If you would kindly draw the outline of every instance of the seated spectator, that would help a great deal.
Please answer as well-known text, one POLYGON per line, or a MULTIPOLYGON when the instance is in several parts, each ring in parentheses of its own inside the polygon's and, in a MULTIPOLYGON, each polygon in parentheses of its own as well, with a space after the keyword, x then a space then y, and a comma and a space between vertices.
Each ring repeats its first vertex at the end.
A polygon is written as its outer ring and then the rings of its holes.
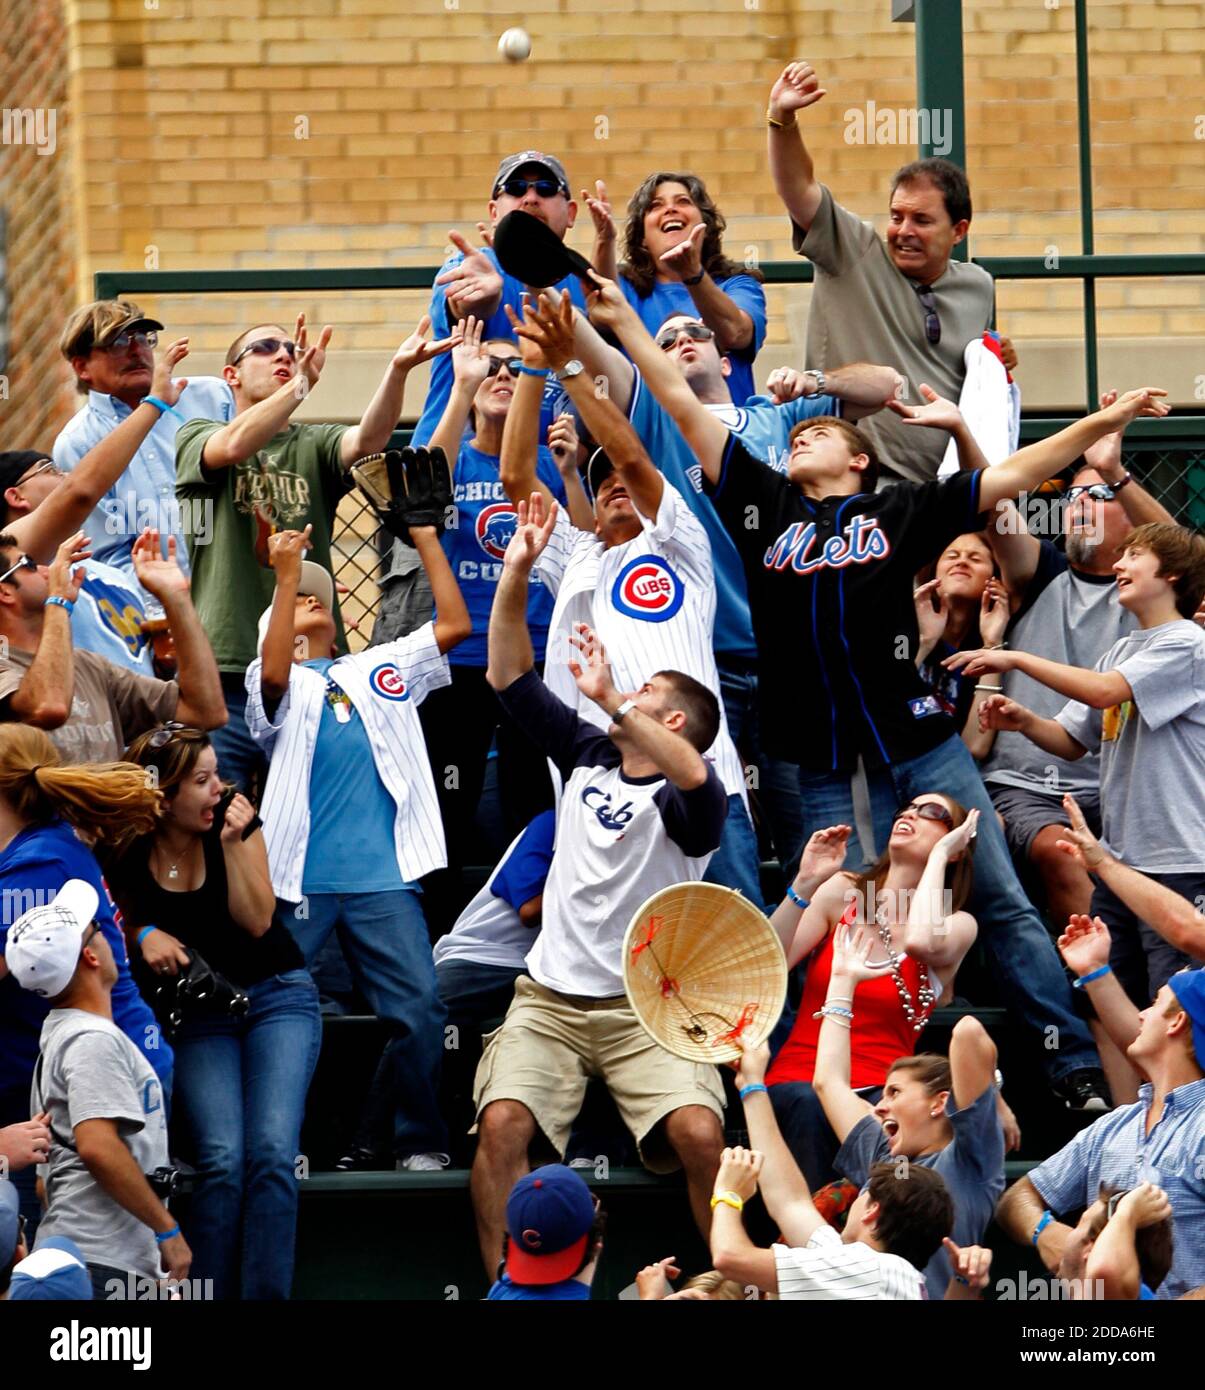
POLYGON ((1205 1144, 1205 1073, 1200 1060, 1205 1054, 1205 971, 1195 970, 1172 975, 1149 1007, 1138 1013, 1108 974, 1088 987, 1111 986, 1119 1010, 1129 1009, 1133 1029, 1126 1055, 1146 1078, 1138 1101, 1102 1116, 1005 1192, 996 1211, 997 1224, 1016 1241, 1033 1245, 1050 1274, 1058 1274, 1073 1228, 1057 1217, 1091 1206, 1104 1184, 1127 1191, 1148 1181, 1162 1188, 1171 1204, 1174 1241, 1172 1269, 1155 1294, 1157 1299, 1175 1299, 1205 1282, 1205 1247, 1200 1236, 1205 1222, 1205 1190, 1197 1162, 1205 1144))
POLYGON ((469 616, 433 526, 410 529, 430 575, 439 610, 437 619, 397 643, 337 659, 331 572, 302 558, 311 541, 308 528, 278 532, 269 541, 276 586, 275 599, 259 618, 260 656, 246 671, 247 715, 252 735, 272 757, 262 808, 271 878, 283 918, 311 969, 337 923, 348 966, 374 1013, 388 1024, 392 1035, 386 1050, 396 1158, 407 1168, 438 1168, 448 1163, 446 1130, 436 1099, 444 1023, 417 881, 446 860, 436 795, 416 709, 432 690, 449 682, 446 652, 470 632, 469 616))
POLYGON ((174 1053, 131 977, 124 937, 98 865, 87 843, 116 844, 153 827, 160 794, 148 786, 142 770, 128 764, 65 766, 44 732, 21 724, 0 724, 0 1127, 0 1156, 8 1159, 11 1179, 19 1187, 31 1239, 40 1214, 34 1191, 36 1171, 32 1164, 46 1162, 50 1138, 47 1115, 30 1109, 30 1088, 38 1053, 38 1036, 49 1010, 44 999, 19 987, 6 962, 6 937, 16 919, 32 907, 49 904, 68 881, 85 880, 99 899, 96 916, 118 973, 110 994, 114 1023, 140 1050, 169 1093, 174 1053))
MULTIPOLYGON (((510 212, 519 210, 540 220, 563 241, 578 213, 563 164, 555 156, 528 150, 505 156, 498 166, 487 207, 488 224, 478 223, 484 246, 474 249, 458 231, 448 233, 454 249, 434 283, 428 313, 437 338, 451 335, 472 316, 482 325, 485 339, 509 338, 512 330, 505 309, 521 312, 526 286, 501 270, 492 247, 492 229, 510 212)), ((396 539, 382 572, 381 598, 373 633, 373 645, 405 635, 427 620, 430 597, 425 591, 422 567, 413 548, 396 539)), ((424 407, 411 437, 415 447, 429 445, 445 411, 455 378, 451 361, 444 356, 433 359, 424 407)), ((563 394, 557 381, 546 380, 541 415, 541 438, 545 438, 559 413, 563 394)), ((569 275, 554 288, 567 291, 579 308, 585 305, 579 278, 569 275)), ((459 449, 448 452, 451 460, 459 449)))
MULTIPOLYGON (((270 530, 312 528, 315 561, 332 569, 331 540, 338 502, 350 485, 347 469, 359 458, 385 449, 401 413, 406 377, 414 367, 449 350, 457 337, 428 341, 426 317, 393 354, 381 382, 357 425, 293 423, 291 416, 321 378, 333 329, 327 326, 311 345, 303 314, 297 318, 293 341, 280 326, 265 324, 241 332, 228 349, 223 374, 233 393, 236 411, 231 421, 197 419, 182 427, 177 438, 176 491, 182 503, 212 509, 212 536, 205 545, 190 537, 193 591, 200 620, 212 643, 230 719, 213 741, 224 775, 245 792, 262 769, 262 758, 246 726, 244 675, 256 655, 256 613, 272 601, 274 587, 266 542, 270 530)), ((347 650, 337 601, 332 600, 338 649, 347 650)))
POLYGON ((770 1105, 762 1098, 745 1108, 753 1150, 725 1148, 716 1180, 710 1243, 715 1268, 724 1278, 778 1295, 780 1299, 910 1301, 926 1297, 923 1270, 953 1227, 954 1206, 941 1175, 933 1169, 910 1164, 906 1176, 890 1163, 875 1163, 866 1186, 849 1211, 843 1231, 838 1235, 815 1208, 808 1186, 779 1134, 770 1105), (743 1225, 742 1207, 760 1187, 766 1207, 783 1240, 767 1249, 753 1245, 743 1225))
POLYGON ((176 1059, 173 1101, 191 1139, 197 1177, 186 1224, 197 1278, 212 1279, 215 1298, 288 1298, 291 1289, 298 1189, 295 1171, 305 1099, 322 1040, 317 994, 299 949, 277 915, 261 824, 244 796, 224 797, 210 738, 198 730, 170 726, 143 734, 132 743, 126 757, 151 772, 164 797, 154 830, 105 858, 106 878, 119 905, 146 994, 186 970, 195 954, 249 997, 249 1011, 238 1017, 203 1010, 187 1016, 173 1034, 176 1059))
MULTIPOLYGON (((8 1292, 0 1296, 11 1301, 93 1301, 93 1283, 81 1251, 73 1240, 65 1236, 52 1236, 43 1241, 33 1254, 28 1253, 13 1267, 8 1292)), ((150 1363, 149 1356, 144 1366, 135 1365, 135 1369, 147 1369, 150 1363)))
POLYGON ((506 1200, 506 1230, 503 1237, 503 1254, 497 1277, 487 1296, 488 1301, 567 1301, 587 1299, 603 1247, 605 1213, 581 1176, 560 1164, 548 1164, 518 1178, 506 1200))
POLYGON ((537 675, 525 615, 530 574, 556 527, 555 506, 545 519, 543 497, 535 492, 528 504, 519 503, 519 524, 507 552, 490 623, 488 679, 511 714, 529 730, 564 779, 555 849, 544 892, 541 930, 502 1028, 491 1037, 478 1072, 475 1099, 480 1136, 471 1181, 483 1263, 492 1272, 500 1250, 505 1196, 529 1165, 529 1150, 538 1137, 562 1156, 591 1073, 604 1079, 647 1167, 661 1172, 683 1165, 697 1225, 708 1229, 707 1200, 722 1144, 722 1087, 715 1068, 679 1060, 656 1045, 641 1026, 624 993, 620 955, 623 932, 637 910, 660 887, 700 879, 720 838, 727 800, 714 770, 702 757, 719 730, 716 696, 681 671, 659 671, 636 692, 616 691, 603 647, 583 623, 574 639, 582 658, 570 668, 580 690, 604 709, 610 721, 605 735, 552 695, 537 675))
POLYGON ((1000 647, 1011 616, 1008 595, 1000 584, 993 554, 982 532, 969 532, 954 539, 938 559, 933 578, 919 584, 914 592, 919 640, 916 662, 919 673, 943 712, 952 717, 971 753, 978 758, 991 747, 991 737, 979 729, 977 709, 985 696, 1000 690, 989 682, 980 682, 943 669, 943 659, 962 648, 1000 647))
POLYGON ((146 531, 134 546, 133 559, 140 585, 161 602, 174 638, 178 661, 178 680, 164 681, 128 669, 90 651, 74 652, 71 617, 86 575, 81 563, 89 556, 82 532, 62 542, 49 569, 23 554, 10 536, 0 536, 0 652, 0 720, 21 721, 46 730, 64 757, 81 763, 117 761, 128 741, 147 728, 173 717, 209 730, 225 721, 225 709, 213 655, 190 599, 189 582, 177 563, 175 538, 169 536, 167 558, 162 557, 158 532, 146 531))
MULTIPOLYGON (((609 721, 596 704, 580 695, 567 664, 574 651, 569 642, 576 622, 585 622, 600 636, 619 686, 638 689, 672 656, 675 666, 719 696, 721 686, 712 643, 717 593, 710 544, 704 529, 679 492, 658 471, 620 410, 581 373, 566 378, 566 392, 597 446, 587 467, 592 505, 589 532, 575 529, 563 511, 534 571, 556 602, 551 614, 545 679, 550 691, 588 722, 605 729, 609 721)), ((717 743, 707 752, 728 795, 728 810, 720 847, 708 865, 706 880, 738 889, 754 904, 762 904, 757 844, 748 808, 744 768, 722 713, 717 743)), ((537 472, 537 385, 520 380, 502 444, 502 479, 513 502, 539 489, 548 505, 554 497, 537 472)), ((518 329, 526 362, 536 371, 562 371, 575 349, 572 309, 566 298, 557 312, 530 311, 518 329)))
POLYGON ((106 1298, 112 1279, 125 1288, 130 1274, 160 1281, 162 1261, 170 1282, 187 1277, 192 1255, 177 1223, 145 1176, 169 1165, 165 1091, 141 1050, 113 1022, 112 993, 122 976, 97 914, 100 898, 90 882, 73 879, 64 884, 52 904, 24 912, 7 932, 6 963, 21 987, 50 1005, 42 1030, 32 1093, 34 1107, 49 1111, 52 1141, 45 1185, 48 1205, 38 1231, 35 1255, 53 1238, 70 1232, 86 1262, 96 1299, 106 1298))
POLYGON ((20 1192, 5 1176, 0 1178, 0 1302, 8 1298, 11 1278, 14 1266, 25 1258, 29 1253, 25 1237, 25 1221, 20 1210, 20 1192))
POLYGON ((656 335, 668 320, 685 317, 706 326, 727 366, 729 399, 739 407, 755 394, 753 363, 766 335, 766 308, 762 273, 754 267, 741 266, 724 255, 722 243, 726 222, 700 178, 690 173, 657 172, 647 177, 630 200, 624 235, 623 264, 616 267, 616 230, 604 192, 595 200, 584 196, 596 223, 593 263, 600 274, 617 282, 650 334, 656 335))
MULTIPOLYGON (((1099 747, 1103 835, 1113 851, 1127 863, 1192 902, 1205 892, 1205 633, 1190 620, 1205 591, 1205 538, 1182 527, 1151 523, 1129 533, 1116 566, 1120 604, 1135 615, 1139 627, 1104 653, 1091 671, 1020 651, 1002 650, 958 653, 944 664, 972 675, 1016 669, 1069 700, 1054 718, 1044 718, 1002 695, 987 698, 980 716, 986 727, 1020 732, 1043 750, 1071 761, 1099 747)), ((1097 883, 1089 912, 1106 920, 1113 937, 1113 967, 1134 1003, 1147 1001, 1188 959, 1101 883, 1097 883)))
POLYGON ((681 1271, 676 1265, 674 1256, 670 1256, 644 1268, 637 1274, 635 1282, 641 1301, 744 1301, 747 1297, 745 1289, 733 1280, 725 1279, 714 1269, 688 1279, 680 1290, 674 1291, 671 1281, 680 1277, 681 1271))
MULTIPOLYGON (((955 1217, 952 1237, 961 1247, 979 1244, 1004 1187, 1005 1138, 997 1110, 996 1047, 977 1018, 965 1016, 954 1026, 947 1058, 926 1054, 902 1057, 890 1066, 880 1101, 874 1107, 851 1087, 851 1034, 861 987, 882 977, 887 965, 868 961, 875 941, 864 929, 839 926, 833 948, 833 965, 820 1028, 814 1087, 841 1147, 834 1162, 838 1173, 862 1186, 875 1163, 903 1158, 941 1172, 953 1200, 955 1217)), ((954 1275, 946 1249, 938 1249, 924 1270, 930 1298, 943 1299, 954 1275)), ((741 1071, 742 1088, 764 1082, 764 1068, 747 1055, 741 1071)))
MULTIPOLYGON (((443 450, 452 468, 455 521, 441 541, 473 624, 473 632, 450 652, 451 684, 424 701, 421 718, 440 803, 450 872, 462 869, 474 847, 474 823, 492 744, 496 747, 498 788, 504 834, 508 840, 553 803, 553 790, 533 742, 504 712, 486 681, 488 622, 507 544, 514 531, 516 512, 506 493, 500 471, 504 429, 524 373, 514 338, 483 340, 480 322, 471 317, 464 324, 464 340, 451 351, 454 385, 430 445, 443 450)), ((544 585, 534 580, 529 591, 528 620, 538 669, 542 670, 553 598, 544 585)), ((564 506, 567 492, 551 452, 541 444, 533 465, 544 487, 564 506)), ((436 920, 444 927, 456 910, 448 911, 446 875, 437 891, 436 920)), ((531 380, 538 400, 548 372, 540 371, 531 380)), ((575 478, 571 485, 581 497, 581 485, 575 478)))
POLYGON ((1058 1271, 1066 1295, 1085 1300, 1151 1300, 1170 1270, 1173 1256, 1172 1211, 1165 1192, 1148 1181, 1127 1192, 1103 1185, 1099 1198, 1086 1209, 1066 1245, 1058 1271))
POLYGON ((187 355, 189 338, 175 340, 156 369, 154 352, 162 326, 129 300, 104 300, 84 305, 70 316, 60 336, 59 348, 75 374, 77 388, 88 400, 59 433, 53 447, 54 463, 81 486, 88 456, 133 418, 138 418, 137 436, 121 463, 102 483, 87 519, 70 522, 55 544, 83 523, 95 561, 121 569, 131 581, 136 579, 132 553, 135 541, 148 526, 175 538, 184 573, 189 573, 187 538, 205 526, 190 512, 182 514, 176 500, 176 435, 182 424, 194 417, 229 422, 236 407, 229 385, 218 377, 190 377, 187 390, 179 393, 163 370, 187 355))
POLYGON ((813 836, 802 857, 797 878, 771 918, 785 950, 788 969, 807 961, 803 996, 789 1037, 778 1053, 767 1077, 777 1123, 813 1191, 837 1177, 834 1163, 843 1137, 831 1127, 814 1088, 820 1029, 819 1013, 827 996, 834 966, 835 934, 841 926, 866 925, 876 934, 887 971, 865 985, 852 1024, 851 1050, 854 1061, 850 1084, 866 1103, 878 1103, 892 1064, 915 1051, 917 1040, 938 1000, 951 994, 955 976, 977 933, 976 920, 964 907, 971 889, 978 814, 937 793, 926 793, 898 811, 886 852, 872 869, 860 875, 840 870, 850 829, 837 826, 813 836))

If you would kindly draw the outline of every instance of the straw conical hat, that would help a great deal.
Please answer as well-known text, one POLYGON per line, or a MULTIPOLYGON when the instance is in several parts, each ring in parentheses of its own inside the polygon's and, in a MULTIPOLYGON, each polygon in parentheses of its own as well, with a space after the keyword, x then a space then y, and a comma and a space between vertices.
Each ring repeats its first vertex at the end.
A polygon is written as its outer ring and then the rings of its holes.
POLYGON ((776 931, 764 915, 738 892, 718 885, 694 882, 669 886, 648 899, 636 913, 624 936, 623 963, 626 994, 642 1026, 657 1043, 681 1059, 720 1064, 740 1056, 740 1039, 757 1044, 766 1039, 779 1019, 786 996, 787 964, 776 931))

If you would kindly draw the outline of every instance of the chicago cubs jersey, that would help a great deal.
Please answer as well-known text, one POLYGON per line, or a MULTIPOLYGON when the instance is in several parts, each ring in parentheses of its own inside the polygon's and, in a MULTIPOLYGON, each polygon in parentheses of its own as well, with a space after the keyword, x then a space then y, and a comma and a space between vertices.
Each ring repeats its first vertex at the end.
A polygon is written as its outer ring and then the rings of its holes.
MULTIPOLYGON (((560 510, 552 537, 536 565, 536 572, 555 596, 544 673, 549 689, 586 721, 605 731, 609 721, 600 706, 580 694, 567 663, 578 654, 568 641, 576 623, 585 622, 595 630, 606 649, 617 690, 636 691, 659 670, 674 669, 696 678, 720 699, 720 685, 712 638, 716 607, 716 588, 707 533, 675 487, 663 478, 663 492, 655 519, 640 515, 641 535, 608 549, 597 536, 573 529, 565 512, 560 510)), ((745 795, 744 771, 728 730, 721 700, 720 731, 708 754, 727 793, 745 795)))
MULTIPOLYGON (((498 457, 483 453, 465 441, 457 457, 453 479, 453 498, 457 524, 443 534, 442 543, 472 620, 472 633, 449 654, 451 664, 484 668, 488 664, 487 645, 489 618, 506 548, 516 529, 517 512, 500 482, 498 457)), ((527 616, 536 661, 543 660, 548 625, 552 611, 552 596, 536 581, 530 587, 527 616)), ((541 446, 537 461, 537 475, 563 506, 566 500, 563 484, 550 451, 541 446)))
POLYGON ((704 783, 689 791, 678 788, 660 773, 634 779, 623 775, 621 753, 612 740, 555 697, 532 670, 498 693, 505 709, 557 766, 565 785, 558 809, 556 844, 544 889, 541 932, 526 959, 528 975, 547 988, 578 997, 609 998, 624 994, 621 953, 624 933, 633 916, 650 895, 675 883, 700 880, 721 838, 728 800, 712 766, 704 783))
POLYGON ((278 897, 288 902, 300 901, 310 823, 309 789, 314 751, 323 703, 331 689, 345 693, 363 723, 374 765, 362 769, 364 777, 379 776, 397 808, 392 833, 400 876, 407 883, 446 865, 446 849, 432 774, 416 706, 433 690, 451 683, 450 669, 435 640, 433 624, 429 622, 405 638, 335 660, 323 673, 302 664, 292 665, 288 689, 271 718, 264 709, 261 659, 254 661, 246 672, 246 720, 252 736, 271 758, 261 811, 273 887, 278 897))

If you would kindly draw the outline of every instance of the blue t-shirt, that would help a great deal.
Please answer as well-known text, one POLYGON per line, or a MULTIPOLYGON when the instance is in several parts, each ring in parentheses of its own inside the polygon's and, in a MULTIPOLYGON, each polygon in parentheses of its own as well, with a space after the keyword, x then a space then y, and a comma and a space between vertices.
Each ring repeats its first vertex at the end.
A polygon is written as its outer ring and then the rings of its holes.
POLYGON ((72 643, 76 650, 87 650, 139 674, 154 676, 151 641, 140 629, 146 616, 144 594, 118 567, 90 559, 84 562, 85 575, 71 620, 72 643))
MULTIPOLYGON (((119 974, 110 996, 114 1023, 142 1052, 161 1080, 169 1079, 175 1057, 153 1013, 132 979, 119 911, 112 901, 96 859, 67 823, 60 820, 47 825, 31 826, 20 832, 0 855, 0 954, 5 946, 9 927, 29 908, 47 905, 70 878, 85 880, 96 890, 99 901, 96 919, 113 953, 119 974)), ((38 1055, 41 1026, 50 1010, 48 1001, 21 987, 10 973, 0 980, 0 1090, 23 1089, 27 1095, 38 1055)))
POLYGON ((842 402, 828 395, 801 397, 781 405, 769 397, 753 396, 742 405, 708 407, 733 433, 739 436, 743 445, 754 457, 763 460, 778 472, 786 474, 790 450, 790 435, 795 426, 804 420, 823 415, 842 416, 842 402))
MULTIPOLYGON (((333 692, 330 683, 323 702, 311 766, 309 791, 310 823, 302 886, 303 893, 363 893, 397 891, 408 887, 399 871, 393 833, 398 806, 376 770, 369 738, 359 715, 345 694, 333 692), (346 723, 336 716, 336 704, 348 712, 346 723)), ((324 676, 334 662, 329 657, 303 663, 324 676)))
MULTIPOLYGON (((749 347, 727 353, 732 369, 727 383, 733 400, 739 406, 754 395, 753 362, 765 338, 766 324, 766 302, 762 284, 749 275, 740 274, 715 281, 718 287, 749 315, 753 323, 753 336, 749 347)), ((662 324, 673 314, 682 314, 698 319, 699 312, 686 286, 679 282, 656 283, 648 295, 642 298, 628 280, 621 276, 618 281, 627 300, 636 310, 649 333, 655 337, 662 324)))
MULTIPOLYGON (((414 446, 427 444, 434 433, 446 407, 454 379, 454 371, 450 353, 432 359, 427 396, 412 438, 414 446)), ((517 315, 522 316, 522 298, 525 288, 519 280, 503 272, 503 289, 498 309, 484 324, 483 339, 514 339, 514 331, 505 313, 505 306, 509 305, 517 315)), ((450 334, 452 326, 446 304, 446 286, 433 285, 429 310, 433 339, 442 339, 450 334)), ((539 437, 546 440, 548 427, 559 412, 566 393, 552 374, 546 379, 539 437)), ((558 297, 563 289, 569 289, 574 305, 584 311, 585 301, 580 281, 572 275, 545 292, 558 297)), ((441 266, 441 272, 459 265, 465 257, 458 250, 441 266)), ((501 271, 492 248, 484 253, 501 271)))
MULTIPOLYGON (((489 619, 507 545, 515 531, 517 514, 500 481, 498 456, 485 454, 465 441, 456 460, 453 481, 453 497, 457 520, 456 527, 445 532, 441 540, 472 620, 472 634, 447 653, 451 665, 485 668, 488 663, 487 647, 489 619)), ((527 615, 536 662, 543 661, 554 600, 546 586, 534 574, 531 579, 527 615)), ((549 450, 540 446, 536 473, 562 506, 566 505, 565 488, 549 450)))
MULTIPOLYGON (((713 645, 717 654, 755 661, 758 654, 753 635, 743 564, 730 535, 719 518, 711 499, 704 495, 702 467, 672 418, 663 410, 636 371, 628 412, 630 421, 654 464, 679 492, 705 528, 710 540, 717 592, 713 645)), ((779 406, 767 400, 741 408, 717 407, 714 411, 754 456, 770 464, 772 449, 782 450, 792 427, 801 419, 839 413, 839 404, 830 396, 817 396, 779 406)))
POLYGON ((575 1279, 568 1280, 554 1284, 538 1286, 519 1285, 512 1283, 507 1275, 503 1274, 492 1286, 487 1296, 487 1301, 508 1300, 553 1301, 590 1300, 591 1295, 590 1287, 575 1279))

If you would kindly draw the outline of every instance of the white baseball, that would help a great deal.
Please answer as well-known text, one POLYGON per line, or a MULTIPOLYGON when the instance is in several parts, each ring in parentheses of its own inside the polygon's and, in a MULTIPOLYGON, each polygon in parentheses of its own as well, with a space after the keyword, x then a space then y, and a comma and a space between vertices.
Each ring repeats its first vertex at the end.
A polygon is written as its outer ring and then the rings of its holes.
POLYGON ((508 61, 517 62, 526 60, 530 55, 532 48, 531 39, 524 29, 515 27, 507 30, 502 34, 498 44, 499 54, 508 61))

